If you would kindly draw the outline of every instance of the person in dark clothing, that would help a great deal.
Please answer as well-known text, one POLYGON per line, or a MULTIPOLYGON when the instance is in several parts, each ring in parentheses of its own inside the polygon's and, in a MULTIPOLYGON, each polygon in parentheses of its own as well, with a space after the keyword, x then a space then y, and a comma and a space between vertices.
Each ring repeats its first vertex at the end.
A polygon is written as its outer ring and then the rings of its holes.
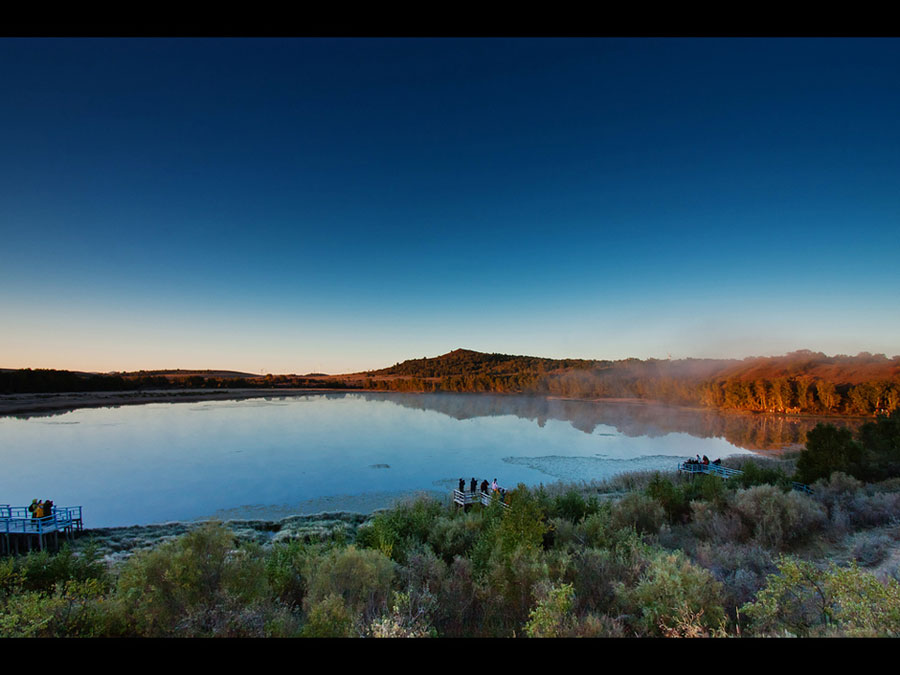
POLYGON ((474 494, 476 491, 477 483, 476 479, 472 476, 470 483, 470 492, 474 494))
POLYGON ((465 489, 465 482, 463 478, 459 478, 459 491, 464 493, 465 489))
POLYGON ((707 465, 709 464, 709 460, 707 456, 705 455, 704 454, 702 463, 705 465, 707 465))
POLYGON ((488 482, 485 478, 481 483, 480 487, 480 491, 483 493, 487 494, 488 492, 489 486, 488 482))

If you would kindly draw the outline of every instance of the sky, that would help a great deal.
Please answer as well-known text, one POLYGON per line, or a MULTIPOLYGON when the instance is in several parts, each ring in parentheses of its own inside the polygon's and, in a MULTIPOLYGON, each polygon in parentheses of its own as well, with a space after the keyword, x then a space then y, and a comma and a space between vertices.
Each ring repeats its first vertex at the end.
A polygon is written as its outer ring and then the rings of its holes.
POLYGON ((524 39, 520 38, 74 39, 6 38, 0 49, 0 367, 111 371, 176 368, 276 373, 353 372, 462 348, 557 358, 739 358, 809 349, 829 354, 900 353, 900 39, 524 39))

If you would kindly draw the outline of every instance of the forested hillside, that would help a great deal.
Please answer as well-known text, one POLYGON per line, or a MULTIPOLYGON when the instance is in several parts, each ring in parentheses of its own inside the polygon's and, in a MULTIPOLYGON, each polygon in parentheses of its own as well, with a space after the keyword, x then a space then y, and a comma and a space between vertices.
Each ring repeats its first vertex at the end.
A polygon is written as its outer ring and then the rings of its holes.
POLYGON ((900 407, 900 358, 862 352, 856 356, 830 356, 805 350, 778 357, 752 357, 742 360, 692 359, 675 360, 629 359, 619 361, 563 360, 481 353, 467 350, 456 350, 440 357, 407 361, 389 368, 366 373, 364 384, 367 388, 400 391, 479 391, 533 393, 571 397, 602 398, 636 398, 676 404, 761 412, 862 415, 886 413, 900 407))

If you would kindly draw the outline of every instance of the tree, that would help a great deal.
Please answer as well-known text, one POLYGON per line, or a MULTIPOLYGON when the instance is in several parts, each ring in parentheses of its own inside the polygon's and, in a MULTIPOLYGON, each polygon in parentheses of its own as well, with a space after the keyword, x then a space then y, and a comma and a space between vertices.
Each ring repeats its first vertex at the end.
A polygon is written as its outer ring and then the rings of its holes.
POLYGON ((829 424, 818 424, 807 436, 806 450, 802 451, 797 463, 797 477, 801 482, 812 483, 821 478, 829 478, 832 472, 839 471, 861 479, 863 472, 861 462, 863 455, 862 447, 855 442, 849 429, 836 427, 829 424))

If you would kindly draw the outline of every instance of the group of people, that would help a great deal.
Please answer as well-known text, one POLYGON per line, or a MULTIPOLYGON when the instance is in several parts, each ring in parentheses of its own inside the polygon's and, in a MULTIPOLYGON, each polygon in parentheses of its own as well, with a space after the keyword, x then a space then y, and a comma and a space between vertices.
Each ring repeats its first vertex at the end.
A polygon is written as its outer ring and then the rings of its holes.
POLYGON ((701 458, 699 454, 694 458, 688 459, 686 463, 689 464, 697 464, 708 465, 710 464, 717 465, 721 464, 721 459, 717 459, 711 462, 710 462, 709 458, 705 455, 701 458))
MULTIPOLYGON (((505 489, 500 487, 496 478, 495 477, 490 485, 486 479, 478 485, 476 478, 472 477, 469 486, 469 491, 474 494, 477 488, 480 488, 481 493, 488 494, 496 492, 503 496, 505 495, 506 491, 505 489)), ((465 482, 463 478, 459 478, 459 492, 465 492, 465 482)))
POLYGON ((28 510, 31 514, 31 518, 40 518, 52 515, 53 504, 52 500, 43 500, 33 499, 32 503, 28 506, 28 510))

